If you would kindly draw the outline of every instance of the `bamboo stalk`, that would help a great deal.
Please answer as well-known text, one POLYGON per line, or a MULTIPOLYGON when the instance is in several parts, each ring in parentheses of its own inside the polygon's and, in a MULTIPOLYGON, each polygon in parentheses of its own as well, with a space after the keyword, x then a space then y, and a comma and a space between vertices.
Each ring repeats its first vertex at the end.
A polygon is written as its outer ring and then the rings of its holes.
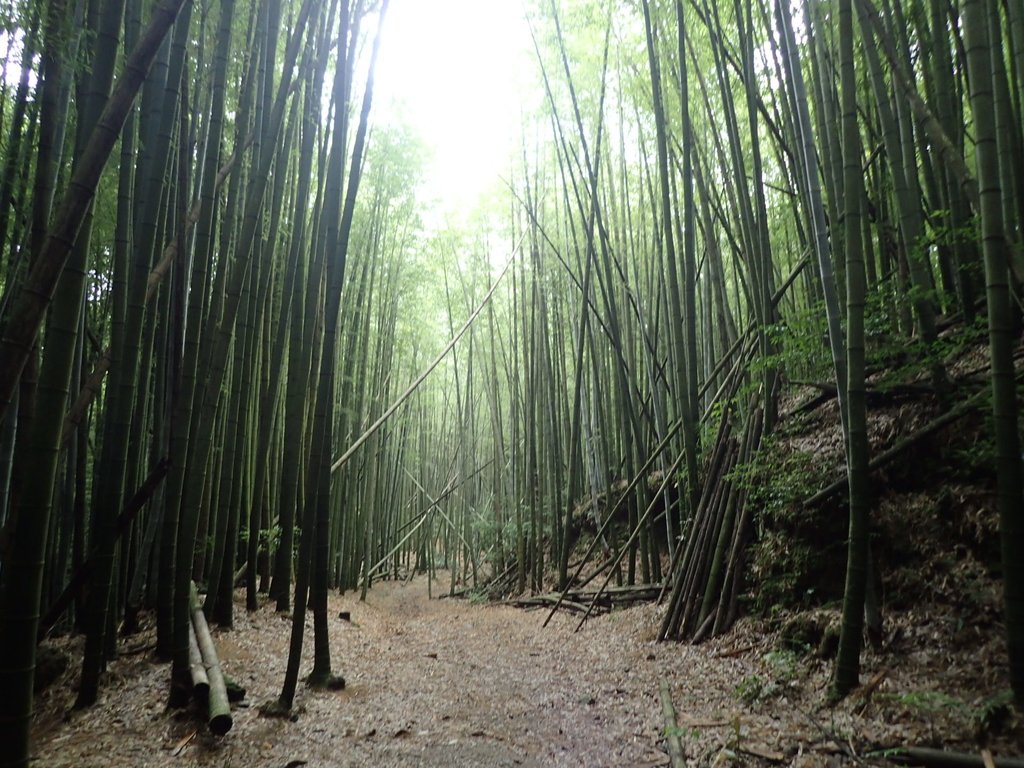
POLYGON ((469 329, 486 306, 521 250, 522 238, 520 238, 505 266, 484 297, 464 325, 432 362, 407 388, 371 426, 367 428, 331 466, 330 470, 332 474, 347 462, 352 456, 394 413, 419 387, 428 376, 432 373, 469 329))
POLYGON ((678 726, 675 709, 672 700, 668 682, 663 679, 660 684, 660 698, 665 726, 664 732, 671 762, 672 768, 685 768, 686 763, 678 726))
MULTIPOLYGON (((875 455, 869 463, 868 470, 875 471, 891 462, 903 453, 939 430, 955 422, 975 410, 984 396, 989 394, 988 390, 982 390, 948 411, 942 414, 918 430, 899 441, 891 447, 875 455)), ((846 475, 822 489, 802 502, 805 508, 819 504, 847 487, 848 479, 846 475)))
POLYGON ((208 705, 210 685, 209 679, 198 644, 194 623, 190 622, 189 631, 189 660, 193 691, 193 695, 197 702, 208 705))
POLYGON ((208 725, 211 732, 219 736, 226 734, 231 728, 233 723, 225 680, 208 625, 199 602, 195 583, 190 582, 191 625, 208 679, 208 725))

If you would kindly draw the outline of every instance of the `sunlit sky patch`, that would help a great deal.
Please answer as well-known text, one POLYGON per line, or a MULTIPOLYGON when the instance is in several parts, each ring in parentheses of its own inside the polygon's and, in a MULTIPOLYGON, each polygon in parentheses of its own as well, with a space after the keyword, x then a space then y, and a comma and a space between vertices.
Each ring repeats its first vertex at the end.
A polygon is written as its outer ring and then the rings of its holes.
POLYGON ((435 217, 457 217, 471 207, 508 172, 519 143, 525 85, 531 80, 533 63, 528 27, 523 17, 521 0, 393 0, 385 28, 377 71, 376 124, 403 121, 410 125, 430 150, 420 199, 435 217))

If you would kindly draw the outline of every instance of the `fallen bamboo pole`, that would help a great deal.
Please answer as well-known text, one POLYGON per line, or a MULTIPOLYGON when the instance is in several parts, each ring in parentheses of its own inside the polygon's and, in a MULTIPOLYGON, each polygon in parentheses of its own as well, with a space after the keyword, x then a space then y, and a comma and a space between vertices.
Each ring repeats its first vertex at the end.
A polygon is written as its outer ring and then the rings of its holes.
POLYGON ((191 592, 190 597, 191 617, 197 643, 208 678, 209 687, 208 704, 208 725, 211 732, 218 736, 226 734, 231 728, 233 723, 225 680, 208 625, 199 602, 194 581, 190 586, 191 592))
MULTIPOLYGON (((594 595, 587 610, 574 631, 579 631, 591 613, 601 595, 609 593, 608 585, 614 574, 614 570, 618 565, 631 544, 639 535, 640 530, 650 517, 662 492, 669 481, 673 478, 686 454, 680 453, 676 460, 664 474, 661 484, 656 493, 652 495, 652 499, 641 518, 637 523, 629 538, 619 549, 617 554, 608 564, 608 570, 606 578, 594 595)), ((656 599, 661 595, 662 585, 650 585, 657 591, 652 599, 656 599)))
POLYGON ((667 681, 662 680, 660 684, 660 698, 665 726, 664 731, 672 768, 687 768, 674 706, 667 681))
MULTIPOLYGON (((616 502, 605 515, 605 519, 588 547, 572 577, 569 578, 567 584, 574 583, 589 560, 600 539, 607 531, 610 526, 615 515, 628 496, 646 476, 654 462, 681 428, 682 422, 681 418, 675 421, 669 428, 659 444, 648 457, 647 460, 619 496, 616 502)), ((542 626, 546 627, 559 607, 557 603, 549 613, 542 626)))
POLYGON ((198 702, 205 705, 209 700, 209 679, 198 644, 194 625, 190 620, 189 629, 189 665, 194 697, 198 702))
MULTIPOLYGON (((877 454, 869 463, 868 469, 872 472, 888 464, 904 452, 932 434, 962 418, 978 407, 982 398, 989 394, 988 390, 982 390, 974 395, 896 443, 891 447, 877 454)), ((848 477, 844 476, 805 500, 802 505, 806 508, 815 506, 847 488, 848 477)))

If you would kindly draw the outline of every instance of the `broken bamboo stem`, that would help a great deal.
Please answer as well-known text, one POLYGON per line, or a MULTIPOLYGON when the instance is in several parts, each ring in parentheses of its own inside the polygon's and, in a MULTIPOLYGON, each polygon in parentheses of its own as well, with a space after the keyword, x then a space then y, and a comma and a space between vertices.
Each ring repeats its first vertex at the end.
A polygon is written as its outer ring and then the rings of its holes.
MULTIPOLYGON (((88 558, 75 572, 65 588, 47 610, 40 621, 37 631, 37 640, 42 641, 90 579, 95 566, 96 551, 93 551, 88 558)), ((159 461, 141 485, 125 505, 117 520, 115 530, 115 539, 120 539, 130 528, 130 524, 145 506, 170 469, 170 461, 165 457, 159 461)))

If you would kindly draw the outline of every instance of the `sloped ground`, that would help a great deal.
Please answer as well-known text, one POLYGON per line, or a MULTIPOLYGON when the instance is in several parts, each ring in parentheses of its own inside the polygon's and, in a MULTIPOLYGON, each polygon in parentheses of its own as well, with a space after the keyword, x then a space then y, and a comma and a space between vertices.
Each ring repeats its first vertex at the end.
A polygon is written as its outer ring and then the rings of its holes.
MULTIPOLYGON (((248 688, 247 705, 234 708, 234 729, 217 739, 188 714, 165 711, 167 666, 154 664, 141 648, 152 635, 136 636, 111 670, 98 707, 60 719, 73 699, 74 670, 42 696, 36 739, 37 766, 270 766, 408 766, 667 766, 658 690, 661 680, 668 680, 686 752, 693 765, 843 765, 876 746, 929 743, 974 752, 985 701, 1000 691, 1004 679, 1002 637, 996 624, 981 631, 952 625, 952 618, 903 615, 907 627, 884 652, 867 652, 864 681, 885 672, 869 698, 855 696, 834 710, 823 706, 829 671, 826 661, 800 661, 775 646, 765 624, 746 620, 731 635, 698 647, 653 642, 661 612, 652 604, 594 618, 577 634, 573 617, 559 615, 543 629, 544 612, 428 597, 425 576, 408 583, 385 582, 373 587, 365 604, 352 597, 331 597, 332 617, 350 610, 352 623, 332 619, 332 648, 335 670, 347 677, 348 687, 340 693, 299 691, 303 713, 295 723, 259 717, 257 705, 276 697, 284 672, 289 622, 268 607, 248 616, 240 606, 237 630, 215 634, 226 671, 248 688)), ((1020 752, 1021 724, 1010 714, 989 737, 996 754, 1020 752)))

